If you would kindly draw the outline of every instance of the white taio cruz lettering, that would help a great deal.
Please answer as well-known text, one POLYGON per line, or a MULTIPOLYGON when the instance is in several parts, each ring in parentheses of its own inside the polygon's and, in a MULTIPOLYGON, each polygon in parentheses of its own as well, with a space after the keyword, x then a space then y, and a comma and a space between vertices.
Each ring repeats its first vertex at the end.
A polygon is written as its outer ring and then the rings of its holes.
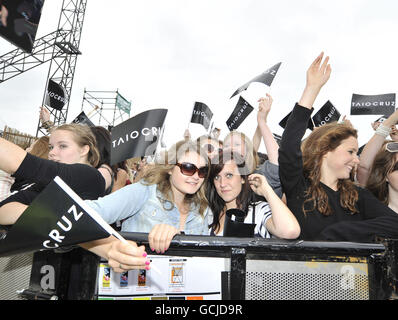
POLYGON ((247 103, 245 103, 238 112, 234 119, 233 120, 228 127, 230 130, 234 125, 239 119, 243 113, 247 108, 247 103))
POLYGON ((206 119, 206 121, 209 121, 209 119, 206 113, 202 111, 194 110, 193 109, 193 114, 196 115, 200 116, 206 119))
POLYGON ((112 141, 112 147, 114 148, 129 141, 129 140, 133 140, 137 138, 141 135, 145 136, 146 137, 145 141, 149 141, 153 140, 153 137, 156 136, 161 135, 162 131, 160 127, 153 127, 151 128, 144 128, 139 131, 136 130, 126 134, 112 141))
POLYGON ((324 120, 321 121, 321 126, 329 122, 334 114, 336 110, 333 106, 330 112, 329 112, 327 116, 324 117, 324 120))
POLYGON ((380 106, 380 107, 384 106, 388 107, 391 106, 395 107, 395 101, 377 101, 373 102, 352 102, 352 106, 355 107, 376 107, 380 106))
POLYGON ((47 93, 49 97, 62 102, 65 103, 67 102, 67 99, 66 98, 59 95, 51 91, 47 91, 47 93))
POLYGON ((50 249, 58 248, 65 238, 65 234, 71 230, 73 226, 73 222, 77 222, 83 215, 85 213, 79 212, 74 204, 68 209, 69 217, 63 215, 59 221, 57 221, 57 225, 62 231, 55 228, 50 231, 48 235, 50 239, 43 242, 43 247, 50 249), (70 218, 72 215, 73 219, 70 218))

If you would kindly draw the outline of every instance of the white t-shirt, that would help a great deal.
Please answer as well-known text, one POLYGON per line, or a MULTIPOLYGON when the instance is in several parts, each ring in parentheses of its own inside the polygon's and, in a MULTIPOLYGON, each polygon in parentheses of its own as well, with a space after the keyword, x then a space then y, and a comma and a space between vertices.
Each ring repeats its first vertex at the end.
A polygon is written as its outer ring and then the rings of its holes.
MULTIPOLYGON (((256 203, 254 207, 255 207, 255 212, 254 223, 253 220, 253 205, 249 205, 248 213, 243 223, 253 224, 252 223, 256 224, 254 231, 254 236, 259 236, 265 238, 271 238, 272 236, 268 231, 266 227, 266 222, 272 215, 270 206, 269 206, 268 202, 261 201, 256 203)), ((208 213, 208 220, 210 224, 213 220, 213 213, 209 208, 208 213)), ((218 236, 223 236, 223 229, 222 231, 216 235, 218 236)), ((211 230, 209 230, 210 235, 211 230)))

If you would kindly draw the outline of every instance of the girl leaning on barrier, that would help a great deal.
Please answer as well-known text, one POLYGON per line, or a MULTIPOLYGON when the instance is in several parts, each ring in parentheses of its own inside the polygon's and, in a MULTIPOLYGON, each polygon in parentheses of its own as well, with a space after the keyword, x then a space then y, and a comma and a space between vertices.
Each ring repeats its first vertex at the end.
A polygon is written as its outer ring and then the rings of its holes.
MULTIPOLYGON (((164 158, 158 159, 156 163, 148 168, 140 181, 127 186, 100 199, 86 202, 95 210, 110 224, 122 220, 122 232, 142 232, 149 233, 148 239, 150 248, 159 253, 163 253, 167 250, 174 235, 179 233, 204 235, 208 233, 208 224, 206 214, 208 206, 204 191, 204 183, 208 176, 209 162, 206 152, 200 148, 199 144, 191 141, 180 141, 164 154, 164 158)), ((85 248, 107 259, 110 266, 118 273, 135 267, 135 261, 144 251, 137 255, 130 254, 131 246, 111 237, 107 239, 91 242, 81 245, 85 248)))
POLYGON ((209 206, 210 234, 223 235, 225 217, 227 210, 234 209, 242 210, 245 214, 245 223, 251 223, 255 224, 254 235, 265 238, 276 237, 286 239, 294 239, 298 237, 300 233, 300 228, 296 219, 292 213, 270 186, 264 176, 260 174, 251 174, 245 163, 245 159, 238 153, 227 150, 218 154, 218 163, 212 164, 208 181, 206 194, 209 202, 209 206), (261 195, 265 201, 255 201, 255 194, 261 195))
POLYGON ((29 187, 10 196, 0 203, 0 225, 12 225, 40 192, 57 176, 61 177, 78 195, 84 199, 96 199, 104 194, 105 184, 103 177, 95 167, 98 162, 99 156, 95 144, 95 139, 90 129, 86 126, 75 124, 67 124, 54 128, 49 138, 49 147, 48 160, 37 157, 29 153, 18 146, 6 140, 0 138, 0 169, 12 175, 17 179, 32 183, 29 187))
POLYGON ((342 123, 336 123, 327 124, 315 130, 301 144, 312 110, 313 104, 322 87, 329 79, 331 72, 329 57, 323 58, 322 52, 310 66, 307 72, 307 83, 301 98, 294 108, 283 133, 279 154, 280 176, 283 188, 287 198, 287 204, 298 220, 301 228, 301 240, 322 240, 372 242, 377 236, 394 238, 398 236, 398 215, 392 210, 376 199, 370 191, 360 187, 353 182, 353 172, 359 161, 357 154, 358 150, 357 132, 352 126, 342 123))

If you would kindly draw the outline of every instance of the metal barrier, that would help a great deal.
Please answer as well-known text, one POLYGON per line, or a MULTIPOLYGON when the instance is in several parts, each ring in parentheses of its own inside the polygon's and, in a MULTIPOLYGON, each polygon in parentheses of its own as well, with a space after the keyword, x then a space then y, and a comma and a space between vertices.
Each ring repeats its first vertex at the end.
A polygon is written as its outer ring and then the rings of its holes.
MULTIPOLYGON (((344 242, 320 242, 290 241, 256 238, 240 238, 176 235, 166 255, 193 257, 223 257, 229 259, 229 267, 222 274, 222 299, 247 300, 263 299, 292 300, 306 300, 315 299, 340 300, 395 299, 396 294, 398 246, 398 241, 388 240, 375 244, 367 244, 344 242)), ((67 252, 42 251, 34 253, 28 288, 26 281, 11 290, 20 291, 19 297, 31 299, 93 300, 97 298, 97 271, 99 264, 98 257, 80 248, 76 248, 67 252)), ((15 299, 15 294, 3 294, 10 291, 10 279, 6 279, 13 269, 12 278, 19 277, 19 266, 6 262, 14 257, 0 258, 1 277, 0 284, 1 299, 15 299)), ((121 233, 125 238, 146 245, 148 251, 147 233, 121 233)))

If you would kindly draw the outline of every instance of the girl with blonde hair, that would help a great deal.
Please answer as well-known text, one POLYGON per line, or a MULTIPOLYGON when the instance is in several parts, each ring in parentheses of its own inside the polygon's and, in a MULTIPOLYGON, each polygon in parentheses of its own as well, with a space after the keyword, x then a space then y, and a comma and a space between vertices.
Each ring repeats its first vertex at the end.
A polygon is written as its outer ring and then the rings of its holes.
MULTIPOLYGON (((204 183, 208 176, 209 162, 207 155, 198 144, 191 141, 181 141, 176 144, 153 165, 148 168, 140 181, 125 187, 100 199, 86 202, 94 209, 110 224, 122 220, 122 232, 148 232, 150 249, 159 253, 163 253, 167 250, 174 235, 183 232, 187 234, 208 234, 208 226, 206 214, 207 203, 204 191, 204 183)), ((83 244, 85 248, 107 259, 109 264, 117 272, 136 268, 137 255, 131 254, 132 246, 121 243, 118 239, 111 237, 106 239, 83 244)))
POLYGON ((14 223, 39 193, 57 176, 61 177, 78 195, 84 199, 95 199, 104 195, 105 187, 105 182, 100 172, 95 168, 99 159, 95 138, 90 129, 86 126, 78 124, 66 124, 52 129, 49 139, 49 145, 48 160, 40 158, 31 154, 14 144, 4 139, 0 138, 0 169, 8 173, 13 175, 16 179, 20 179, 31 183, 29 187, 10 196, 0 203, 0 225, 10 225, 14 223))

